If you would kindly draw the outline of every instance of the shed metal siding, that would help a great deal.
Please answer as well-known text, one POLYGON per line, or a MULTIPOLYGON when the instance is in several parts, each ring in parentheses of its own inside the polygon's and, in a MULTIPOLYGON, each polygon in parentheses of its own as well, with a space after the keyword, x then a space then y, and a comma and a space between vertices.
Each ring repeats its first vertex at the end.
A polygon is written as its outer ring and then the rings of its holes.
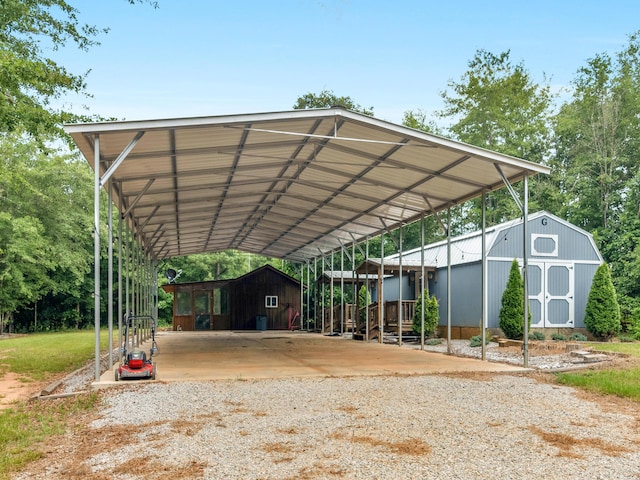
MULTIPOLYGON (((538 255, 529 244, 530 257, 533 261, 538 258, 553 258, 557 260, 586 261, 600 262, 602 260, 590 236, 583 231, 560 221, 548 214, 538 216, 529 222, 529 235, 556 235, 558 240, 558 248, 557 255, 538 255)), ((504 229, 497 234, 488 253, 488 257, 505 258, 522 258, 523 239, 521 222, 504 229)))
MULTIPOLYGON (((451 293, 452 325, 468 327, 480 327, 482 307, 481 262, 467 265, 459 265, 451 268, 451 293)), ((439 325, 447 325, 447 268, 442 268, 438 273, 438 282, 433 284, 433 290, 431 294, 437 297, 439 305, 439 325)))

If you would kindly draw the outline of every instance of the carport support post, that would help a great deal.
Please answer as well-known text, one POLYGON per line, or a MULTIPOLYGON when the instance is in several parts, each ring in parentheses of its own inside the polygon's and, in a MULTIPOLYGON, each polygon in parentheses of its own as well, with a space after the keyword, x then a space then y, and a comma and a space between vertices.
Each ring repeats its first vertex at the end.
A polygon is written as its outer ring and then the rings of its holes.
POLYGON ((330 290, 330 334, 333 333, 335 317, 334 319, 334 274, 333 276, 334 268, 334 253, 332 250, 331 255, 331 267, 330 290))
POLYGON ((451 317, 452 319, 451 310, 451 208, 448 206, 447 213, 447 351, 450 355, 452 353, 451 346, 451 317))
POLYGON ((486 361, 486 348, 487 308, 487 263, 486 240, 486 195, 484 191, 481 197, 482 226, 481 253, 481 270, 482 280, 481 293, 482 297, 481 302, 481 318, 482 342, 481 359, 486 361))
MULTIPOLYGON (((353 290, 354 306, 352 306, 351 311, 352 323, 351 321, 352 330, 352 334, 355 334, 357 331, 359 315, 358 308, 359 304, 358 287, 358 279, 356 273, 355 252, 356 254, 355 241, 352 245, 352 270, 353 290)), ((360 246, 359 248, 361 252, 362 251, 360 246)))
POLYGON ((402 262, 403 254, 403 226, 401 223, 399 230, 399 257, 398 255, 399 263, 399 290, 398 311, 397 315, 398 329, 398 346, 402 347, 402 332, 404 316, 403 301, 403 290, 402 286, 403 280, 403 266, 402 262))
POLYGON ((423 213, 420 222, 421 253, 421 276, 419 297, 421 306, 421 350, 424 351, 425 343, 425 305, 424 291, 425 287, 425 264, 424 260, 425 236, 425 218, 423 213))
POLYGON ((344 334, 344 327, 345 323, 344 312, 345 308, 344 307, 344 247, 341 242, 341 269, 340 273, 341 277, 340 281, 341 289, 341 294, 340 305, 341 311, 340 315, 341 325, 341 336, 345 335, 344 334))
POLYGON ((365 303, 365 337, 367 342, 370 340, 369 335, 369 276, 368 272, 369 250, 369 236, 366 237, 365 250, 365 303))
POLYGON ((523 331, 524 335, 523 350, 523 364, 524 368, 528 368, 528 314, 529 316, 528 307, 528 250, 529 246, 528 237, 528 175, 525 171, 523 179, 524 188, 523 197, 523 281, 524 323, 523 331))
MULTIPOLYGON (((122 257, 123 255, 123 221, 122 216, 118 213, 118 282, 117 280, 118 288, 118 357, 120 362, 120 351, 122 338, 123 297, 122 279, 123 277, 122 273, 123 265, 122 257)), ((120 201, 119 203, 121 212, 122 208, 122 199, 120 195, 120 201)))
POLYGON ((383 280, 384 276, 384 230, 381 234, 381 251, 380 266, 378 283, 379 287, 378 297, 378 342, 382 344, 383 342, 384 309, 384 294, 383 296, 384 282, 383 280))
MULTIPOLYGON (((321 304, 321 334, 324 335, 325 333, 325 290, 324 285, 325 284, 321 283, 321 292, 320 296, 321 304)), ((324 282, 325 264, 324 255, 321 259, 322 268, 321 273, 322 282, 324 282)))
POLYGON ((112 182, 109 180, 108 193, 108 312, 107 316, 108 320, 108 368, 111 369, 113 365, 113 281, 113 215, 112 182))
POLYGON ((100 156, 100 136, 95 134, 94 139, 94 236, 94 319, 95 341, 95 381, 100 382, 100 166, 99 162, 100 156))

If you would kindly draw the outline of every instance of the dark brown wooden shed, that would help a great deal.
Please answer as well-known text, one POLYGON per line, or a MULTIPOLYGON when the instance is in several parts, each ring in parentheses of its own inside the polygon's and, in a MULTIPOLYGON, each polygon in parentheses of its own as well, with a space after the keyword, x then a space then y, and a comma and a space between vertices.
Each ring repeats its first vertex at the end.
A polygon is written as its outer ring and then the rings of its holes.
POLYGON ((229 280, 194 282, 163 285, 163 291, 174 294, 173 330, 273 330, 296 329, 300 327, 300 314, 301 286, 299 281, 268 264, 238 278, 229 280))

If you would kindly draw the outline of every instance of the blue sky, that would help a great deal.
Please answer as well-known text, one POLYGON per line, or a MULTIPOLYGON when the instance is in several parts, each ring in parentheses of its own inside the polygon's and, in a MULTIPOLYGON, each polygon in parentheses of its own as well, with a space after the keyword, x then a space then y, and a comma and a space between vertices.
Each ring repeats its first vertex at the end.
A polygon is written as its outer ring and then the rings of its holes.
POLYGON ((373 107, 376 117, 399 124, 408 109, 423 109, 429 114, 443 107, 440 95, 449 80, 460 80, 478 48, 498 54, 509 49, 512 63, 523 63, 536 82, 543 82, 545 74, 556 91, 569 85, 579 67, 598 53, 616 54, 626 46, 629 35, 640 29, 640 4, 637 0, 471 1, 288 0, 278 1, 160 0, 158 10, 146 5, 131 6, 126 0, 79 0, 72 3, 80 10, 80 21, 111 28, 108 34, 100 37, 101 45, 85 53, 70 47, 56 54, 56 59, 75 74, 91 70, 87 78, 88 90, 94 97, 83 101, 69 98, 78 114, 82 103, 89 107, 90 113, 127 120, 234 114, 290 110, 300 95, 328 89, 341 96, 349 96, 364 107, 373 107))

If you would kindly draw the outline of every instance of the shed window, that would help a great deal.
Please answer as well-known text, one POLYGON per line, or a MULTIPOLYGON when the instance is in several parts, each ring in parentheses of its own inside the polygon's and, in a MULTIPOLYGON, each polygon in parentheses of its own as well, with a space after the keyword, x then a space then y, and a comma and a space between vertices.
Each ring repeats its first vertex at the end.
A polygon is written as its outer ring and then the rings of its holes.
POLYGON ((277 308, 278 306, 278 297, 276 296, 266 296, 265 299, 265 307, 268 308, 277 308))
POLYGON ((532 247, 531 249, 532 255, 541 256, 545 256, 558 257, 558 235, 554 234, 532 234, 532 247))
POLYGON ((214 299, 214 315, 228 315, 228 292, 226 288, 220 288, 216 287, 213 291, 214 299))
POLYGON ((177 291, 177 299, 176 315, 192 315, 192 297, 190 289, 181 289, 177 291))

